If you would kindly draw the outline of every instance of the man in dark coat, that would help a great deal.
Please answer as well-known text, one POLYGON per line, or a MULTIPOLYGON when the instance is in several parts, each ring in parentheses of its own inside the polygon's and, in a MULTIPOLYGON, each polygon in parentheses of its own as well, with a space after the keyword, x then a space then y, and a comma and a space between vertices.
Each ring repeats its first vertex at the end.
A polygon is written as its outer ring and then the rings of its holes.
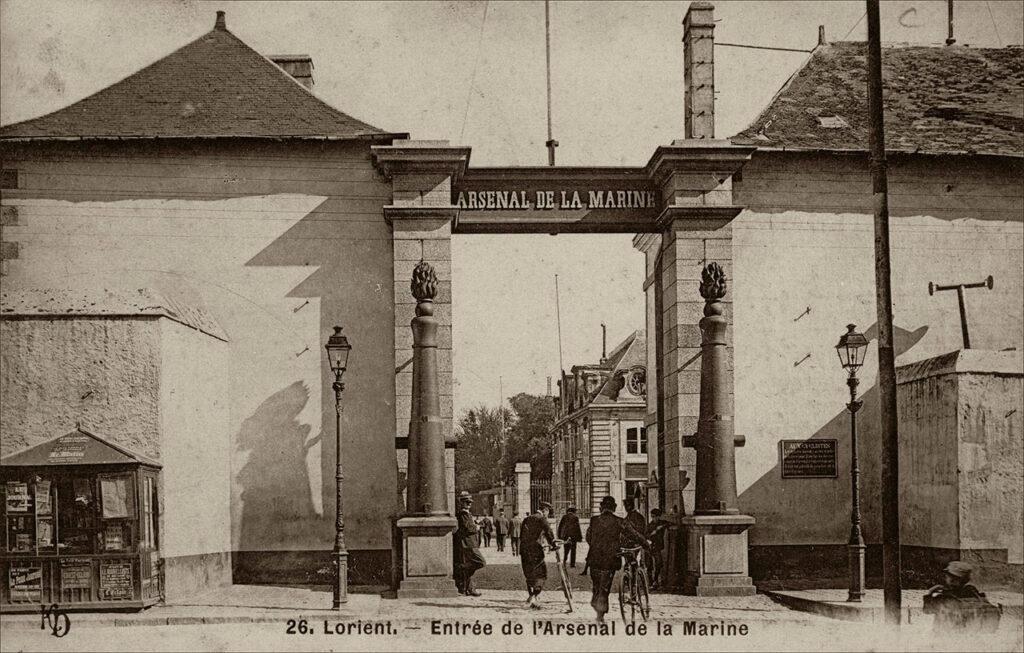
POLYGON ((583 540, 579 519, 576 513, 576 508, 570 505, 558 525, 557 534, 557 538, 564 541, 564 558, 570 567, 575 567, 577 543, 583 540))
POLYGON ((591 519, 586 537, 589 547, 587 560, 592 582, 592 597, 591 604, 597 615, 597 621, 602 623, 608 610, 608 599, 615 573, 622 566, 618 550, 623 546, 648 546, 647 540, 624 519, 614 514, 617 503, 613 496, 605 496, 600 503, 601 513, 591 519))
POLYGON ((462 492, 458 498, 459 509, 457 515, 458 526, 455 532, 453 549, 454 559, 454 577, 458 591, 467 596, 480 596, 480 592, 474 589, 472 585, 472 575, 486 564, 478 549, 478 528, 470 511, 472 504, 472 496, 467 492, 462 492))
POLYGON ((537 511, 524 519, 521 528, 521 539, 519 547, 522 567, 529 595, 527 605, 534 609, 540 609, 539 599, 547 574, 545 556, 545 548, 542 542, 542 538, 546 540, 548 545, 552 551, 556 549, 555 538, 547 519, 548 513, 551 507, 549 503, 542 501, 539 505, 537 511))
POLYGON ((516 514, 514 512, 509 524, 509 533, 513 555, 519 555, 519 544, 521 531, 522 519, 516 514))
POLYGON ((488 548, 490 547, 491 535, 493 531, 493 523, 489 515, 484 515, 481 519, 480 526, 480 530, 483 537, 484 547, 488 548))
POLYGON ((624 500, 624 506, 626 510, 626 519, 634 530, 642 534, 646 533, 648 528, 647 520, 641 512, 637 510, 633 499, 628 498, 624 500))
POLYGON ((648 558, 648 572, 651 582, 651 589, 657 588, 661 585, 664 566, 664 553, 666 532, 670 523, 664 519, 662 509, 654 508, 651 512, 651 520, 648 526, 647 537, 651 544, 651 554, 648 558))
POLYGON ((494 520, 495 535, 497 542, 497 550, 503 552, 505 549, 505 539, 509 532, 509 520, 505 515, 503 509, 500 509, 498 515, 494 520))
POLYGON ((971 583, 972 567, 968 563, 953 561, 948 564, 944 570, 944 582, 929 589, 923 599, 923 613, 934 615, 933 625, 936 631, 943 632, 955 631, 960 633, 977 632, 994 632, 998 627, 1000 616, 1000 609, 988 601, 984 593, 971 583))

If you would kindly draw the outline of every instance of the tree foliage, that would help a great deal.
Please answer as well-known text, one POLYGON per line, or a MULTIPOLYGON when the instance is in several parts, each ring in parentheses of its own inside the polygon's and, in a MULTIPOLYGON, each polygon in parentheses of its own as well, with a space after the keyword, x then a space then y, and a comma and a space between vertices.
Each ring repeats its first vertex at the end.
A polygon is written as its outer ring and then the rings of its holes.
POLYGON ((509 398, 509 407, 504 408, 505 430, 505 446, 502 448, 501 415, 499 409, 481 405, 464 412, 456 427, 456 491, 474 492, 499 486, 504 477, 507 483, 514 481, 514 470, 516 462, 530 462, 534 478, 548 479, 551 474, 551 448, 549 432, 554 423, 555 411, 551 398, 522 393, 509 398))

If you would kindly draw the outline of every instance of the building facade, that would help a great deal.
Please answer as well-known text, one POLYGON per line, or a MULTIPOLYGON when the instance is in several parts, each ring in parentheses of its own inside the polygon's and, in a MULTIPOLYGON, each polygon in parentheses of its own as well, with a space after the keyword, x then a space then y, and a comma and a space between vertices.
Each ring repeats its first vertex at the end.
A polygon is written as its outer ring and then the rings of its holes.
MULTIPOLYGON (((407 434, 409 403, 396 405, 396 383, 410 385, 394 369, 409 358, 408 318, 396 300, 409 302, 408 273, 423 252, 397 248, 382 208, 392 202, 392 187, 373 164, 371 146, 391 144, 396 137, 326 105, 310 91, 309 67, 287 62, 300 80, 241 41, 220 16, 211 31, 126 79, 62 110, 0 129, 4 257, 2 283, 5 291, 130 291, 145 287, 182 303, 205 307, 227 335, 224 389, 219 399, 227 412, 231 458, 222 470, 230 513, 230 547, 235 581, 317 581, 332 574, 329 555, 334 535, 335 409, 324 345, 335 324, 343 325, 354 348, 347 373, 343 429, 358 435, 344 439, 346 533, 353 583, 382 583, 391 575, 390 518, 397 510, 396 438, 407 434)), ((0 452, 4 456, 73 429, 75 410, 61 411, 62 423, 35 424, 30 418, 37 409, 30 397, 5 394, 0 452)), ((121 444, 119 430, 139 431, 145 424, 120 423, 112 397, 110 406, 89 404, 95 429, 121 444)), ((177 424, 175 441, 207 437, 209 426, 189 420, 177 424)), ((444 327, 442 350, 450 349, 450 335, 444 327)), ((442 270, 442 295, 449 296, 446 272, 442 270)), ((189 370, 170 368, 183 379, 189 380, 189 370)), ((133 419, 157 419, 140 411, 133 419)))
MULTIPOLYGON (((881 445, 878 413, 872 195, 868 153, 864 43, 821 43, 750 126, 730 141, 757 147, 731 184, 732 202, 743 208, 729 225, 690 240, 671 234, 640 234, 633 243, 646 254, 649 359, 659 372, 652 375, 647 417, 653 447, 658 448, 663 507, 689 513, 694 505, 695 452, 681 438, 696 431, 700 393, 700 303, 697 288, 704 260, 722 262, 729 280, 727 305, 735 427, 746 441, 735 453, 740 511, 758 519, 750 531, 751 575, 760 583, 800 581, 827 585, 843 582, 851 500, 848 394, 833 348, 847 323, 856 323, 872 342, 861 376, 863 407, 858 414, 863 530, 868 545, 868 581, 881 576, 881 445), (836 470, 830 477, 785 477, 782 468, 784 441, 822 441, 835 450, 836 470), (672 278, 657 277, 666 268, 677 271, 672 278)), ((905 365, 964 348, 957 304, 951 293, 929 293, 929 284, 976 283, 993 274, 994 288, 966 292, 972 347, 987 350, 1022 349, 1024 321, 1021 309, 1024 231, 1024 137, 1021 133, 1024 71, 1020 48, 883 47, 896 365, 905 365)), ((907 552, 903 564, 919 583, 934 577, 935 558, 907 552)), ((1000 547, 1010 573, 1024 579, 1019 539, 1005 538, 1000 547)), ((990 428, 1008 429, 1013 416, 1005 413, 990 428)), ((905 528, 911 528, 911 509, 900 513, 905 528)))
POLYGON ((648 478, 648 437, 644 422, 646 395, 646 341, 643 331, 635 331, 597 364, 576 365, 560 379, 556 422, 553 428, 552 494, 554 508, 557 514, 574 505, 583 517, 599 513, 600 498, 609 494, 621 503, 628 497, 645 501, 648 478))

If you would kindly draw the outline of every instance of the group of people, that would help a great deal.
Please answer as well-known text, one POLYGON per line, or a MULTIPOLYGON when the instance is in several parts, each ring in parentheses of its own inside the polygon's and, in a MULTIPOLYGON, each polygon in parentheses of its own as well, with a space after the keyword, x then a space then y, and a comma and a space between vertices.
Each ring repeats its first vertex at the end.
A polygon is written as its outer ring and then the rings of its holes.
MULTIPOLYGON (((513 555, 518 555, 521 528, 523 521, 516 513, 510 518, 506 517, 504 509, 499 509, 499 515, 493 518, 487 515, 482 516, 476 519, 477 528, 481 538, 483 547, 487 548, 491 546, 492 534, 495 538, 497 551, 501 552, 505 551, 506 537, 510 540, 513 555)), ((530 514, 524 513, 524 517, 530 514)))
MULTIPOLYGON (((472 575, 486 564, 478 549, 482 535, 485 548, 489 546, 490 534, 496 534, 499 552, 504 550, 504 535, 510 534, 514 553, 519 555, 528 594, 527 607, 540 609, 540 598, 547 576, 546 553, 557 550, 559 541, 563 542, 565 559, 569 567, 576 566, 576 545, 584 539, 576 507, 569 507, 559 523, 557 540, 548 521, 552 505, 544 501, 539 502, 537 509, 520 520, 517 515, 507 520, 502 509, 494 520, 487 516, 475 520, 471 512, 472 497, 464 491, 459 498, 458 526, 455 536, 455 582, 460 593, 467 596, 480 596, 480 592, 473 587, 472 575)), ((620 547, 641 546, 650 553, 647 557, 651 577, 656 580, 660 574, 661 553, 664 547, 664 531, 669 523, 662 519, 660 510, 653 510, 650 524, 629 499, 624 503, 628 514, 625 518, 616 515, 617 501, 612 495, 601 499, 600 514, 592 518, 586 534, 588 549, 583 575, 589 574, 593 587, 591 604, 600 623, 608 611, 608 599, 615 573, 621 566, 620 547)))

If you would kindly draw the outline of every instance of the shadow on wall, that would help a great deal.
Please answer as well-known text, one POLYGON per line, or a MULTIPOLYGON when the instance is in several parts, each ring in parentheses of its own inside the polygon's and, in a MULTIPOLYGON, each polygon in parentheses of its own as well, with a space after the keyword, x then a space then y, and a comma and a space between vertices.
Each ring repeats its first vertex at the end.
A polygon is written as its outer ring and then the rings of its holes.
MULTIPOLYGON (((344 492, 346 534, 349 549, 389 550, 390 532, 388 517, 395 511, 392 503, 378 498, 396 495, 394 376, 395 319, 392 239, 390 229, 381 216, 380 207, 390 196, 388 187, 378 182, 366 182, 364 198, 329 197, 248 261, 245 266, 302 266, 312 272, 287 293, 287 297, 320 300, 319 327, 323 342, 334 324, 342 324, 353 348, 345 378, 342 453, 347 479, 344 492)), ((327 528, 315 523, 299 528, 303 533, 319 533, 319 537, 306 537, 291 533, 286 536, 296 549, 322 550, 331 547, 335 506, 335 399, 324 347, 316 347, 320 384, 321 432, 329 435, 320 442, 321 492, 327 528)), ((278 522, 264 519, 264 528, 278 531, 278 522)), ((263 474, 271 474, 276 461, 267 459, 263 474)))
MULTIPOLYGON (((837 479, 783 479, 779 463, 739 495, 739 510, 756 518, 757 522, 751 534, 751 575, 758 581, 845 578, 847 574, 846 544, 850 533, 850 415, 844 408, 806 440, 837 440, 837 479)), ((866 567, 868 577, 881 576, 880 549, 870 546, 881 542, 881 506, 880 502, 881 460, 881 443, 879 427, 879 388, 875 385, 859 393, 863 406, 857 413, 862 531, 867 545, 866 567)), ((894 349, 897 357, 908 351, 924 337, 928 330, 927 325, 909 332, 896 326, 894 330, 894 349)), ((872 325, 864 334, 870 340, 877 339, 877 325, 872 325)))
POLYGON ((302 382, 296 382, 269 397, 242 424, 236 440, 239 452, 249 455, 238 476, 241 502, 241 516, 239 532, 239 551, 275 550, 296 542, 323 541, 330 538, 330 523, 315 513, 309 490, 310 483, 306 465, 306 452, 320 441, 319 436, 307 441, 311 426, 300 424, 297 418, 309 399, 309 391, 302 382), (268 524, 274 524, 276 528, 267 528, 268 524))

